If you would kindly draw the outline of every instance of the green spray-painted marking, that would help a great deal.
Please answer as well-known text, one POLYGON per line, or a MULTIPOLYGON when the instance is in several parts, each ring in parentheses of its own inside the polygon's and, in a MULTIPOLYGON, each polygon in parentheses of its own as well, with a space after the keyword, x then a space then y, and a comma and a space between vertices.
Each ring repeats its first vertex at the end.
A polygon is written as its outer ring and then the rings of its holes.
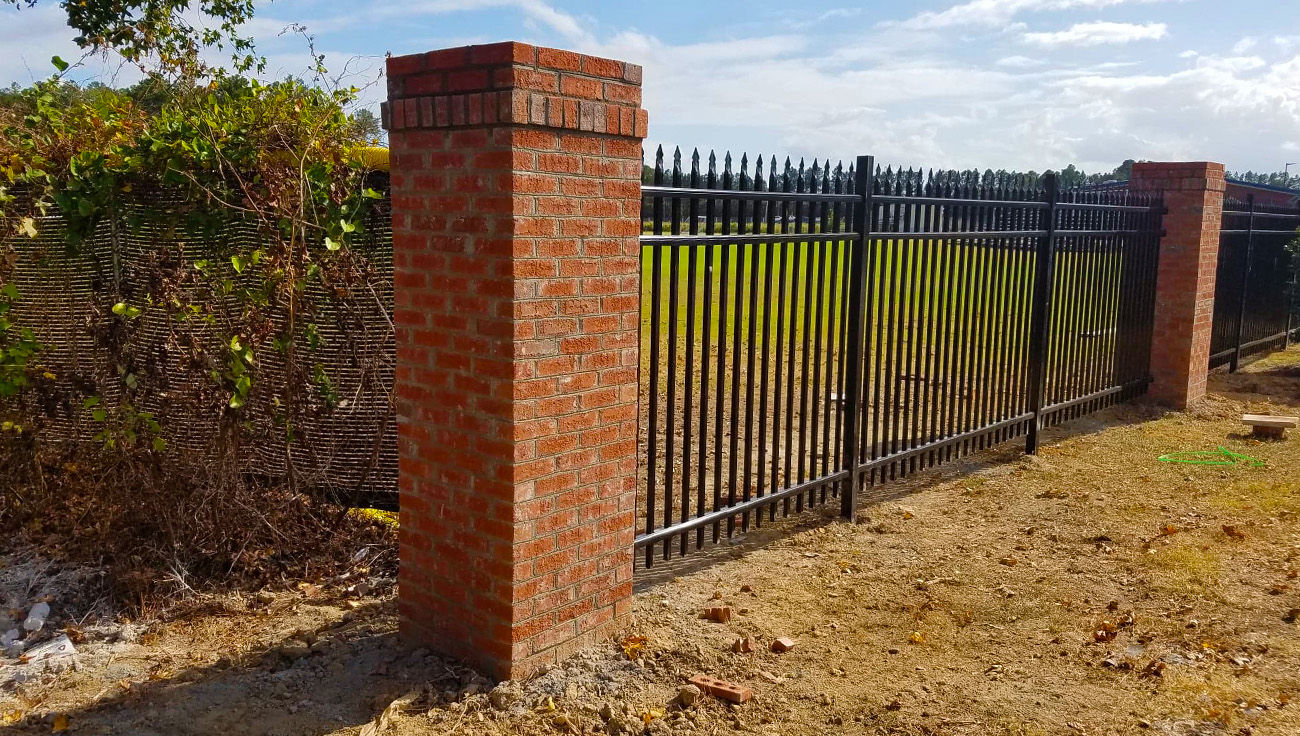
POLYGON ((1221 446, 1214 451, 1194 451, 1170 453, 1161 456, 1157 459, 1162 462, 1201 465, 1229 466, 1236 465, 1245 465, 1251 467, 1265 467, 1265 462, 1251 456, 1233 452, 1221 446))

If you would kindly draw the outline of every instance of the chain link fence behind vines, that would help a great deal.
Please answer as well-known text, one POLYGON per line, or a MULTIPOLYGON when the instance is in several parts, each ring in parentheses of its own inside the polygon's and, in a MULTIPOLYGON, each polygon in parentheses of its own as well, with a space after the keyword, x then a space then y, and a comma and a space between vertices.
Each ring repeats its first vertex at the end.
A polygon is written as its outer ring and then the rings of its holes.
MULTIPOLYGON (((21 293, 11 316, 16 324, 32 328, 41 345, 34 403, 42 441, 63 444, 92 443, 104 426, 85 411, 84 398, 95 396, 111 416, 129 396, 135 412, 151 412, 159 421, 168 456, 184 452, 188 460, 218 459, 231 450, 230 415, 220 410, 222 396, 207 367, 193 363, 196 342, 218 355, 225 331, 220 314, 235 315, 241 308, 231 300, 211 311, 218 317, 179 336, 165 310, 146 307, 125 331, 111 308, 127 293, 135 304, 146 294, 158 299, 151 281, 161 271, 181 272, 204 259, 229 270, 229 253, 255 251, 260 237, 253 225, 234 224, 207 238, 181 235, 157 214, 182 205, 164 191, 139 190, 122 195, 126 227, 105 222, 75 248, 69 246, 63 217, 54 210, 37 219, 37 238, 10 237, 15 257, 10 278, 21 293), (121 354, 129 354, 132 367, 151 378, 146 387, 128 388, 121 354), (114 339, 125 340, 125 349, 110 347, 114 339), (191 401, 204 394, 216 401, 191 401)), ((297 415, 290 442, 277 409, 288 388, 283 351, 263 348, 257 352, 256 377, 261 400, 245 405, 237 464, 242 471, 267 483, 285 482, 292 471, 296 487, 357 505, 397 508, 397 430, 392 398, 395 363, 391 215, 387 173, 375 172, 366 183, 385 194, 369 218, 365 237, 352 250, 364 264, 362 282, 350 284, 345 294, 312 279, 301 301, 310 304, 318 342, 305 357, 310 371, 327 376, 333 400, 297 415)), ((284 309, 266 309, 278 329, 284 325, 284 309)))

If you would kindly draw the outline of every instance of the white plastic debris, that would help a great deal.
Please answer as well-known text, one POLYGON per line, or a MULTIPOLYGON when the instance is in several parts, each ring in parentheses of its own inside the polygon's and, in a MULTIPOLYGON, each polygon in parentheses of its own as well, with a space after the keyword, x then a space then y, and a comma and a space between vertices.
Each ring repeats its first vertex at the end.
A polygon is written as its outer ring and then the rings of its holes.
POLYGON ((8 657, 16 658, 21 656, 25 646, 23 641, 21 641, 21 633, 16 629, 11 629, 2 636, 0 636, 0 650, 8 657))
POLYGON ((59 636, 28 651, 25 656, 26 661, 30 663, 47 663, 54 665, 75 656, 77 651, 67 634, 60 634, 59 636))
POLYGON ((23 624, 24 629, 30 632, 37 631, 44 627, 46 620, 50 613, 50 608, 48 604, 44 602, 40 602, 33 606, 23 624))

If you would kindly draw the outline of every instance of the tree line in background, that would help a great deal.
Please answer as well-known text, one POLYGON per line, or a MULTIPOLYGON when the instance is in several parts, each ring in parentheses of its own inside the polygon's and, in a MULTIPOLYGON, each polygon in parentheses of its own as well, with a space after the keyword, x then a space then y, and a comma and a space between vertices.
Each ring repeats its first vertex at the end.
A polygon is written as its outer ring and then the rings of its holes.
MULTIPOLYGON (((1102 184, 1115 181, 1125 181, 1129 178, 1134 161, 1129 159, 1109 173, 1087 173, 1072 164, 1056 172, 1060 178, 1062 186, 1066 188, 1075 188, 1102 184)), ((946 179, 953 176, 981 183, 989 183, 997 181, 1007 181, 1022 177, 1035 180, 1047 172, 987 169, 982 172, 978 170, 932 169, 935 179, 946 179)), ((642 182, 646 184, 652 184, 656 175, 652 165, 643 165, 642 182)), ((735 173, 742 177, 743 188, 749 188, 749 174, 743 169, 735 173)), ((820 178, 821 162, 816 161, 805 171, 815 171, 820 178)), ((801 160, 797 165, 792 162, 788 162, 792 169, 797 170, 806 163, 801 160)), ((665 173, 671 177, 671 169, 665 173)))
POLYGON ((1300 190, 1300 175, 1292 175, 1286 172, 1259 173, 1252 171, 1244 172, 1228 172, 1227 177, 1249 183, 1287 188, 1291 189, 1300 190))
MULTIPOLYGON (((1042 175, 1052 171, 1058 175, 1062 188, 1070 189, 1102 185, 1114 182, 1125 182, 1130 179, 1135 159, 1128 159, 1108 173, 1089 173, 1072 164, 1062 169, 1040 172, 1033 170, 1024 171, 1001 169, 994 171, 936 169, 932 172, 937 179, 945 179, 952 175, 963 177, 979 182, 1005 181, 1019 177, 1026 177, 1035 181, 1042 175)), ((1253 171, 1239 172, 1229 171, 1228 178, 1250 183, 1289 188, 1300 191, 1300 175, 1290 175, 1284 172, 1258 173, 1253 171)), ((642 180, 643 184, 653 184, 655 172, 652 165, 643 165, 642 180)), ((749 184, 748 174, 743 174, 745 187, 749 184)), ((671 169, 665 173, 671 177, 671 169)), ((814 167, 820 165, 814 161, 814 167)), ((812 170, 820 171, 819 167, 812 170)))

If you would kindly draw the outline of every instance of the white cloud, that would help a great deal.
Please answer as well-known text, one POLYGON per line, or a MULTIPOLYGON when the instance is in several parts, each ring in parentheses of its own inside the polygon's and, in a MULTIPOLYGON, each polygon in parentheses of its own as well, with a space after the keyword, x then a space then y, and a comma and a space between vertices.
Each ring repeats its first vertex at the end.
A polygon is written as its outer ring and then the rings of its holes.
POLYGON ((1028 43, 1045 47, 1069 45, 1074 46, 1116 45, 1145 40, 1158 40, 1164 38, 1168 33, 1167 25, 1163 23, 1134 24, 1098 21, 1076 24, 1067 29, 1053 32, 1030 32, 1023 34, 1022 39, 1028 43))
POLYGON ((1244 37, 1234 45, 1232 51, 1235 54, 1245 54, 1257 47, 1259 42, 1257 38, 1251 37, 1244 37))
POLYGON ((1033 11, 1055 11, 1079 9, 1097 10, 1129 3, 1148 3, 1167 2, 1172 0, 969 0, 940 11, 926 11, 897 24, 903 27, 917 30, 936 29, 970 25, 993 27, 1001 26, 1022 12, 1033 11))
POLYGON ((998 67, 1013 68, 1021 68, 1019 69, 1038 67, 1045 63, 1042 60, 1018 55, 999 58, 995 63, 998 67))

